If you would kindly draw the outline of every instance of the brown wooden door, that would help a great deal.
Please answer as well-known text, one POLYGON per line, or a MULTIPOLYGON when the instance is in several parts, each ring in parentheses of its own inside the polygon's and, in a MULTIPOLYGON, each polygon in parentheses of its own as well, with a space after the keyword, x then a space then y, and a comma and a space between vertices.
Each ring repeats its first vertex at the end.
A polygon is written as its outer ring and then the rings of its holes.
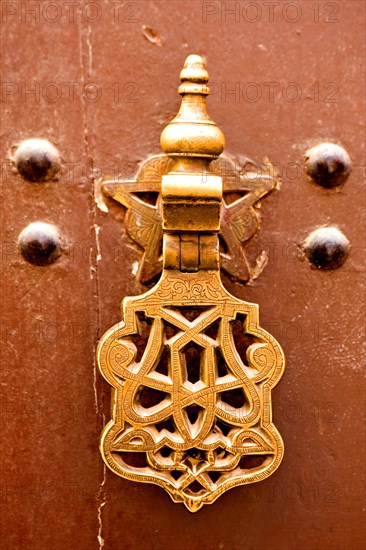
POLYGON ((2 365, 1 438, 1 541, 7 550, 175 549, 282 550, 360 550, 365 547, 364 506, 364 449, 363 320, 364 179, 365 7, 362 1, 227 2, 190 0, 65 2, 31 1, 2 1, 2 180, 1 191, 3 288, 1 310, 2 365), (229 491, 211 506, 193 514, 173 502, 159 487, 126 481, 105 470, 98 449, 99 433, 109 415, 110 389, 96 369, 95 347, 100 335, 120 318, 121 297, 143 292, 134 275, 134 265, 142 256, 124 232, 122 207, 109 201, 107 214, 93 200, 93 183, 98 176, 118 173, 128 178, 149 154, 158 153, 160 131, 178 109, 177 78, 188 53, 205 54, 213 88, 208 110, 227 137, 226 152, 260 161, 267 156, 282 175, 282 188, 262 202, 260 231, 247 250, 251 264, 264 249, 270 261, 253 284, 244 286, 224 278, 224 283, 235 296, 260 304, 261 322, 282 344, 288 361, 285 376, 273 393, 275 422, 285 441, 285 459, 277 472, 266 481, 229 491), (61 176, 53 182, 31 183, 14 171, 10 158, 18 142, 33 137, 46 138, 58 148, 62 161, 61 176), (328 190, 309 181, 304 170, 304 152, 324 140, 342 144, 352 159, 352 173, 343 186, 328 190), (338 227, 351 242, 351 253, 342 267, 332 270, 313 269, 300 251, 302 243, 314 228, 329 225, 338 227), (18 233, 35 220, 56 224, 64 243, 60 258, 48 266, 35 266, 24 260, 17 250, 18 233))

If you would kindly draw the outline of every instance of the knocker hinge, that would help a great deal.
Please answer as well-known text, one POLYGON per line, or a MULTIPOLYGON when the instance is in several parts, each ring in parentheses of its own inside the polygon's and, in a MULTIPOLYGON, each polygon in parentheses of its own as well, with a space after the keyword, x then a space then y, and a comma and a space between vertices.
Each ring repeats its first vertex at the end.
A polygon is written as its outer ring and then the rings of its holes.
POLYGON ((219 270, 219 254, 218 239, 216 234, 200 233, 189 233, 185 232, 180 234, 165 234, 163 242, 163 269, 176 269, 185 272, 196 272, 200 270, 219 270))

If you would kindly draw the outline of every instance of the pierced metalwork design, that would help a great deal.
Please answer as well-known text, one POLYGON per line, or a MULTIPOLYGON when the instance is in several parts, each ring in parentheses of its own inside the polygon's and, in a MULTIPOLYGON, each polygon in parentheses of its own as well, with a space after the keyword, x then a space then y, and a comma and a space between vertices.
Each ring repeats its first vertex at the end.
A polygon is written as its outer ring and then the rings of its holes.
MULTIPOLYGON (((251 270, 245 252, 244 246, 255 234, 259 225, 259 214, 254 205, 278 186, 279 178, 272 164, 268 161, 253 170, 254 162, 247 158, 239 171, 237 161, 223 153, 219 158, 212 161, 210 167, 212 172, 221 176, 223 181, 223 192, 220 239, 222 245, 220 256, 221 269, 234 279, 247 283, 251 275, 251 270)), ((147 284, 154 280, 162 271, 162 246, 163 232, 162 228, 161 185, 162 176, 170 171, 174 163, 172 159, 165 154, 151 156, 143 162, 133 180, 102 178, 100 182, 103 192, 127 208, 125 223, 126 230, 131 239, 144 251, 137 274, 137 279, 143 284, 147 284)))
MULTIPOLYGON (((106 332, 98 346, 98 362, 101 372, 113 389, 111 419, 103 430, 100 447, 104 462, 117 474, 127 479, 157 484, 164 488, 175 502, 181 502, 192 512, 212 503, 229 488, 265 479, 277 469, 283 457, 283 442, 272 421, 271 392, 283 374, 284 358, 281 348, 274 338, 259 326, 258 305, 245 302, 229 294, 223 286, 220 277, 219 231, 223 226, 223 177, 211 167, 224 148, 224 136, 207 114, 205 101, 207 74, 202 58, 189 55, 181 74, 182 107, 176 118, 164 129, 161 139, 162 148, 169 157, 156 157, 168 166, 161 180, 161 230, 163 242, 161 278, 153 288, 141 296, 125 298, 122 303, 122 321, 106 332)), ((142 220, 133 208, 127 214, 135 217, 135 226, 143 227, 142 220)), ((139 234, 139 239, 157 238, 151 229, 139 234)), ((251 213, 240 236, 250 233, 251 213)), ((157 210, 155 206, 151 227, 156 223, 157 210)), ((131 187, 122 200, 131 200, 131 187)), ((115 192, 121 199, 124 189, 118 188, 115 192)), ((252 194, 257 192, 253 181, 252 194)))
POLYGON ((129 479, 155 483, 163 487, 175 502, 183 502, 192 513, 212 502, 231 487, 265 479, 278 467, 283 455, 283 442, 271 419, 271 390, 282 376, 283 356, 278 343, 258 325, 258 305, 245 303, 231 296, 222 286, 218 274, 193 278, 191 274, 164 274, 160 284, 147 293, 136 298, 125 298, 123 306, 123 322, 114 326, 104 336, 99 347, 99 360, 103 375, 114 388, 112 408, 114 417, 105 428, 101 444, 102 453, 109 467, 118 474, 129 479))

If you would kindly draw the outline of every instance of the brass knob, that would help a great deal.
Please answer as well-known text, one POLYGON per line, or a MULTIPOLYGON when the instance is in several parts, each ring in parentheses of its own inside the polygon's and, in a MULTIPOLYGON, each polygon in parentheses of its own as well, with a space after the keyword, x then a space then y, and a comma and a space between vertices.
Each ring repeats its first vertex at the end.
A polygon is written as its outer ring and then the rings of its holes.
POLYGON ((209 77, 202 57, 195 55, 189 55, 186 60, 180 75, 181 82, 178 91, 182 97, 181 107, 176 117, 166 126, 161 135, 160 141, 163 151, 170 157, 189 157, 213 159, 218 157, 224 150, 225 138, 223 133, 210 118, 207 111, 206 100, 209 90, 207 84, 209 77))

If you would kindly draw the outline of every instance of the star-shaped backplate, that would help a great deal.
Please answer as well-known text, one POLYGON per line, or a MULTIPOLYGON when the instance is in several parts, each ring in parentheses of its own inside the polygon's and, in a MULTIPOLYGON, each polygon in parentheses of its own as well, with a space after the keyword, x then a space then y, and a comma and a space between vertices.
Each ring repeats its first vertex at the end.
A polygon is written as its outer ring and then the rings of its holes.
MULTIPOLYGON (((247 158, 240 166, 230 157, 224 154, 211 163, 211 170, 223 179, 223 197, 220 235, 221 253, 221 269, 231 277, 242 282, 248 282, 251 277, 250 267, 245 254, 244 245, 253 237, 259 226, 259 212, 254 208, 257 202, 277 187, 279 178, 272 164, 266 160, 263 166, 251 171, 246 167, 256 165, 247 158)), ((143 284, 150 284, 162 270, 162 239, 161 184, 162 176, 168 173, 172 168, 174 160, 164 154, 151 156, 143 162, 133 180, 102 178, 98 182, 104 194, 119 202, 127 208, 125 223, 126 230, 130 237, 144 252, 138 269, 137 278, 143 284)))

